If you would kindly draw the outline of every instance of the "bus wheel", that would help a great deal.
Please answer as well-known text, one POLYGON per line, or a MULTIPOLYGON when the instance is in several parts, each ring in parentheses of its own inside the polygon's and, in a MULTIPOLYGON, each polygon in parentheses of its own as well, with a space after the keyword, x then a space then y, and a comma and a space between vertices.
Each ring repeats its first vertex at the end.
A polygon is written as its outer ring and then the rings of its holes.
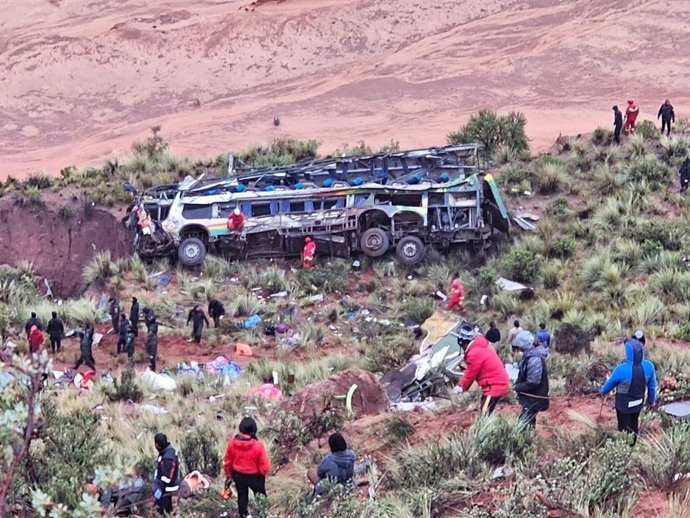
POLYGON ((370 257, 380 257, 386 253, 390 245, 390 241, 387 233, 383 230, 379 228, 370 228, 363 232, 360 239, 360 247, 365 254, 370 257))
POLYGON ((396 247, 396 254, 400 262, 407 265, 413 265, 419 263, 424 257, 426 250, 424 243, 417 236, 409 235, 401 238, 396 247))
POLYGON ((207 251, 206 246, 201 239, 194 237, 188 237, 182 241, 178 248, 178 257, 181 263, 185 266, 199 266, 203 261, 207 251))

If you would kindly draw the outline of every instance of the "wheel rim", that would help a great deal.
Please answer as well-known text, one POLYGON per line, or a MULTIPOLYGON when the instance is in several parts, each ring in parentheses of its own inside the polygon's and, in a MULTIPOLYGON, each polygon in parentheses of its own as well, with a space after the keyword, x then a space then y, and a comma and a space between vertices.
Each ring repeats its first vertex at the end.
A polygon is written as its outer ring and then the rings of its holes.
POLYGON ((193 243, 185 246, 183 252, 184 254, 187 259, 193 259, 197 258, 200 254, 201 252, 200 248, 198 244, 193 243))
POLYGON ((414 243, 405 243, 403 247, 402 248, 402 253, 404 257, 408 258, 412 258, 416 256, 418 252, 418 246, 414 243))
POLYGON ((383 242, 382 238, 378 235, 375 234, 367 236, 366 243, 366 247, 371 250, 377 250, 381 248, 383 243, 383 242))

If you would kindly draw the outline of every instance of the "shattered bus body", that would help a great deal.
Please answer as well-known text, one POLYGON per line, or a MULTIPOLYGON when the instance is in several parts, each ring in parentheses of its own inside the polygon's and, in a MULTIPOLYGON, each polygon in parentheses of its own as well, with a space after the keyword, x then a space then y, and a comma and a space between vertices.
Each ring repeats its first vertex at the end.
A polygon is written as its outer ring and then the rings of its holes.
POLYGON ((373 183, 325 187, 299 186, 291 188, 280 186, 266 190, 234 190, 234 180, 216 180, 214 184, 198 182, 165 191, 165 197, 143 193, 138 196, 129 219, 130 226, 136 228, 134 251, 145 259, 176 254, 182 265, 193 266, 201 264, 208 253, 220 254, 233 259, 244 259, 299 256, 303 249, 305 236, 316 240, 318 253, 341 257, 361 252, 370 257, 380 257, 392 249, 403 264, 417 264, 430 246, 444 250, 455 244, 484 244, 497 232, 509 232, 510 219, 493 178, 474 174, 442 183, 426 181, 412 185, 395 182, 389 186, 373 183), (243 230, 235 233, 227 228, 228 217, 238 207, 246 219, 243 230))

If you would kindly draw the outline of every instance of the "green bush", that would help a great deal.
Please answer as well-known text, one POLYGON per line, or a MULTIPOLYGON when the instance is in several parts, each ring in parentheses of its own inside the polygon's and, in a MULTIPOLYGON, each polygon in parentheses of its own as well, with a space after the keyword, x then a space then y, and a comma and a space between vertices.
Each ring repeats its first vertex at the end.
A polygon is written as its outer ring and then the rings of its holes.
POLYGON ((500 466, 510 461, 514 462, 524 460, 534 452, 536 435, 532 429, 524 427, 515 419, 509 419, 499 416, 493 416, 477 420, 468 430, 466 440, 474 445, 478 450, 478 458, 492 466, 500 466))
POLYGON ((134 368, 129 367, 122 371, 119 382, 117 378, 114 379, 114 391, 109 394, 110 400, 113 401, 131 401, 135 403, 140 402, 143 397, 143 392, 136 382, 135 379, 136 374, 134 368))
POLYGON ((534 281, 539 275, 541 266, 541 261, 540 257, 520 246, 514 246, 511 250, 502 257, 498 262, 498 268, 502 275, 514 281, 530 283, 534 281))
POLYGON ((576 242, 574 238, 568 236, 559 239, 555 241, 550 245, 549 250, 549 255, 556 258, 567 259, 573 257, 575 253, 576 249, 576 242))
POLYGON ((217 477, 221 473, 222 463, 221 454, 218 447, 218 438, 214 432, 208 426, 198 426, 193 429, 183 438, 180 448, 180 453, 185 466, 187 473, 197 470, 213 478, 217 477))
POLYGON ((435 307, 433 299, 426 297, 408 297, 397 307, 398 312, 403 319, 411 321, 417 324, 421 324, 429 318, 434 312, 435 307))
POLYGON ((452 145, 463 143, 478 142, 484 145, 486 153, 492 154, 498 146, 504 145, 508 148, 518 152, 528 151, 528 142, 525 131, 526 117, 521 112, 512 112, 502 117, 489 110, 482 110, 477 114, 472 115, 466 125, 457 132, 453 132, 448 135, 448 142, 452 145))
POLYGON ((646 119, 636 125, 635 132, 636 134, 641 136, 642 138, 646 140, 658 137, 659 135, 659 130, 656 126, 653 121, 646 119))
POLYGON ((410 333, 406 331, 402 333, 387 332, 374 337, 368 340, 366 344, 365 357, 367 367, 370 371, 385 373, 392 369, 400 367, 408 362, 411 357, 418 352, 418 344, 410 333))
POLYGON ((613 141, 613 132, 607 128, 597 127, 594 131, 592 135, 592 143, 596 145, 610 145, 613 141))

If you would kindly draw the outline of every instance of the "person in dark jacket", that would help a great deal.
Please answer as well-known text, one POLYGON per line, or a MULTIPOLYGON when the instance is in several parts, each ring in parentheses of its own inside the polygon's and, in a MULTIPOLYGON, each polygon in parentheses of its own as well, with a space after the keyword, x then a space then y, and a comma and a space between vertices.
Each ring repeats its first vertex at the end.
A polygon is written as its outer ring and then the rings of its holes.
POLYGON ((612 109, 614 113, 614 140, 616 144, 620 144, 620 137, 623 125, 623 117, 622 113, 617 105, 614 105, 612 109))
POLYGON ((238 496, 238 508, 240 518, 248 518, 248 508, 249 488, 255 494, 266 495, 265 479, 270 467, 270 462, 263 443, 257 439, 257 425, 253 418, 245 417, 239 424, 239 434, 235 435, 228 443, 224 459, 224 472, 226 476, 226 489, 234 481, 238 496))
POLYGON ((156 317, 154 312, 151 308, 145 307, 142 311, 142 312, 144 316, 144 322, 147 327, 147 331, 150 324, 150 322, 156 322, 157 325, 156 317))
POLYGON ((686 157, 681 166, 679 170, 680 180, 680 192, 684 192, 690 184, 690 157, 686 157))
POLYGON ((671 104, 669 99, 666 99, 659 109, 657 119, 661 118, 662 123, 661 128, 661 133, 662 135, 666 129, 667 132, 667 136, 670 135, 671 127, 672 123, 675 122, 675 115, 673 106, 671 104))
POLYGON ((149 360, 149 367, 151 371, 156 371, 156 363, 158 339, 158 325, 155 318, 155 314, 146 318, 147 332, 146 350, 149 360))
POLYGON ((501 334, 494 321, 490 321, 489 328, 486 333, 485 337, 489 343, 495 347, 501 340, 501 334))
POLYGON ((136 297, 132 297, 132 304, 130 310, 130 314, 129 319, 131 323, 133 332, 135 338, 138 337, 138 330, 139 316, 140 309, 138 301, 136 297))
POLYGON ((193 338, 188 341, 195 341, 196 343, 200 343, 202 338, 204 322, 206 326, 210 325, 205 313, 203 311, 199 306, 200 305, 195 305, 188 315, 187 324, 188 326, 191 322, 193 326, 193 338))
POLYGON ((75 369, 77 369, 83 364, 85 364, 93 370, 96 371, 96 366, 92 351, 94 328, 89 324, 87 324, 84 331, 79 333, 80 339, 80 357, 75 365, 75 369))
POLYGON ((354 476, 354 470, 356 458, 355 452, 348 448, 346 441, 340 433, 334 433, 329 436, 328 442, 331 453, 322 460, 318 468, 310 468, 307 473, 307 477, 314 486, 314 495, 320 495, 323 490, 322 481, 326 480, 334 483, 347 484, 351 482, 354 476))
POLYGON ((120 316, 120 323, 118 331, 117 353, 119 354, 123 352, 127 353, 130 358, 133 354, 133 333, 131 324, 126 314, 122 313, 120 316))
POLYGON ((175 450, 169 442, 165 434, 161 433, 157 433, 154 438, 154 443, 159 455, 156 462, 153 480, 153 494, 157 511, 161 514, 170 514, 173 510, 172 496, 176 494, 179 489, 180 479, 180 468, 178 455, 175 450))
POLYGON ((111 318, 113 333, 117 335, 119 332, 120 320, 121 309, 117 300, 114 297, 109 299, 110 305, 109 310, 109 314, 111 318))
POLYGON ((522 352, 522 358, 519 365, 519 372, 514 387, 517 397, 522 409, 518 419, 525 426, 536 428, 537 413, 549 409, 549 383, 546 362, 548 355, 548 349, 541 343, 535 344, 535 339, 531 332, 523 331, 515 338, 515 347, 522 352))
POLYGON ((36 326, 39 330, 43 331, 43 327, 41 321, 37 316, 35 312, 32 312, 30 317, 27 321, 25 325, 25 332, 28 339, 32 326, 36 326))
POLYGON ((59 352, 61 345, 61 340, 64 335, 64 325, 61 319, 57 316, 57 312, 52 312, 52 319, 48 322, 46 330, 49 336, 51 349, 53 353, 59 352))
POLYGON ((551 336, 549 332, 546 328, 546 323, 539 323, 539 330, 536 336, 538 342, 544 344, 548 349, 550 346, 551 336))
POLYGON ((652 406, 656 401, 656 376, 654 364, 644 358, 644 346, 640 340, 634 337, 625 340, 624 344, 626 356, 626 361, 618 365, 613 371, 611 375, 601 388, 600 394, 604 396, 616 388, 615 405, 619 431, 624 431, 634 434, 633 444, 635 444, 639 430, 639 416, 643 407, 646 395, 647 402, 652 406))
POLYGON ((218 299, 214 299, 209 302, 208 308, 208 312, 214 322, 214 327, 219 328, 220 319, 225 315, 225 309, 222 303, 218 299))

